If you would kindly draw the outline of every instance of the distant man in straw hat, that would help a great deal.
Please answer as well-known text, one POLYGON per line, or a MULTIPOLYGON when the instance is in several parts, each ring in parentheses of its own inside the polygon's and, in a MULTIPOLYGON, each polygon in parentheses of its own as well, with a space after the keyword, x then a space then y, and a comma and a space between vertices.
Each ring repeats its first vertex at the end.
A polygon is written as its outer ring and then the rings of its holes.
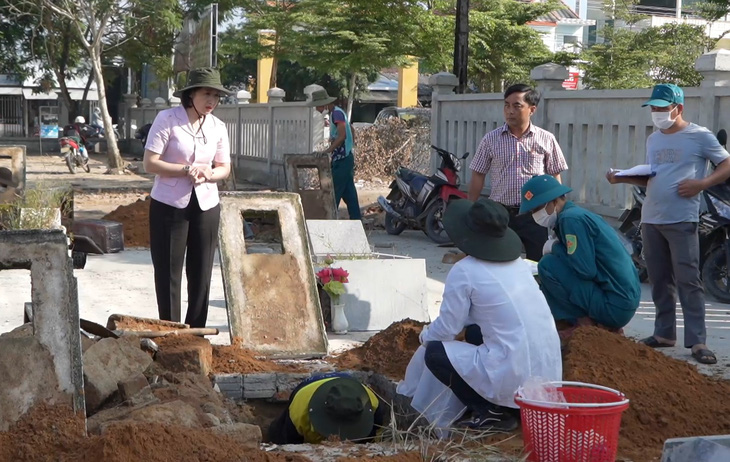
POLYGON ((531 213, 535 222, 547 229, 550 237, 543 247, 543 256, 538 265, 538 273, 542 290, 556 320, 576 325, 600 325, 616 331, 629 323, 639 305, 641 289, 637 270, 614 230, 599 216, 575 205, 564 196, 572 190, 548 174, 532 177, 522 188, 520 214, 531 213))
POLYGON ((421 344, 408 365, 405 378, 397 387, 398 393, 412 397, 411 405, 439 429, 447 431, 468 410, 472 416, 459 424, 469 428, 511 431, 517 427, 519 414, 514 399, 515 391, 531 376, 538 376, 554 382, 562 379, 562 364, 559 337, 548 305, 533 276, 530 266, 520 258, 522 244, 518 235, 507 226, 511 216, 504 206, 491 200, 484 199, 476 202, 461 200, 449 204, 443 218, 444 228, 454 243, 467 257, 456 263, 448 274, 438 317, 421 332, 421 344), (466 341, 454 340, 466 327, 466 341))
POLYGON ((318 90, 312 93, 312 104, 321 114, 330 113, 330 145, 324 152, 331 157, 332 174, 335 197, 335 206, 339 208, 340 200, 344 201, 347 207, 350 220, 361 220, 361 215, 357 192, 354 181, 354 167, 353 138, 350 124, 344 110, 334 104, 336 97, 330 97, 325 90, 318 90))
POLYGON ((319 443, 331 436, 335 436, 342 440, 361 442, 371 441, 383 425, 385 413, 384 407, 371 389, 345 373, 330 373, 313 377, 302 382, 291 394, 288 407, 269 427, 269 438, 272 443, 283 444, 319 443))

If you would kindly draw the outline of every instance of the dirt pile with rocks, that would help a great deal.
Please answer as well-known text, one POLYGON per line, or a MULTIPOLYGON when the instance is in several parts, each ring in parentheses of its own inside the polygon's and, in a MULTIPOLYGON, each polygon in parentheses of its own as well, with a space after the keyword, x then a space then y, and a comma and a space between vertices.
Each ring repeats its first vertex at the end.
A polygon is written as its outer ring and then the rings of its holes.
POLYGON ((150 244, 149 233, 149 212, 151 200, 148 195, 145 199, 141 199, 129 204, 120 206, 103 217, 103 219, 123 223, 124 242, 125 248, 131 248, 140 247, 149 248, 150 244))
POLYGON ((266 452, 241 445, 229 437, 216 434, 209 430, 142 422, 121 422, 100 436, 84 437, 83 421, 68 407, 39 405, 30 411, 7 432, 0 433, 0 462, 125 462, 133 460, 142 460, 149 462, 207 461, 212 462, 305 462, 308 458, 295 455, 266 452))
POLYGON ((602 385, 622 391, 630 400, 630 407, 623 414, 618 453, 637 462, 658 460, 665 440, 669 438, 721 434, 727 434, 730 430, 730 382, 714 379, 699 373, 693 365, 674 359, 625 337, 594 327, 584 327, 576 330, 568 342, 567 351, 564 355, 564 379, 602 385))
POLYGON ((361 346, 344 353, 332 360, 339 369, 352 370, 375 371, 396 380, 404 378, 406 369, 414 353, 420 345, 419 338, 420 333, 426 323, 415 321, 410 318, 394 323, 384 330, 373 336, 361 346))

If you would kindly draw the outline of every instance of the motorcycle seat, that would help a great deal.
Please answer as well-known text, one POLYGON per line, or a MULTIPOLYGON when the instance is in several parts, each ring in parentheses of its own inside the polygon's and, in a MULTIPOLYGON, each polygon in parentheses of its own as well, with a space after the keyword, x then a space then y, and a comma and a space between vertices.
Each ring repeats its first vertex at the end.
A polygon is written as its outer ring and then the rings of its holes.
POLYGON ((401 167, 398 173, 402 180, 409 184, 414 193, 417 195, 421 190, 428 180, 428 177, 416 171, 401 167))

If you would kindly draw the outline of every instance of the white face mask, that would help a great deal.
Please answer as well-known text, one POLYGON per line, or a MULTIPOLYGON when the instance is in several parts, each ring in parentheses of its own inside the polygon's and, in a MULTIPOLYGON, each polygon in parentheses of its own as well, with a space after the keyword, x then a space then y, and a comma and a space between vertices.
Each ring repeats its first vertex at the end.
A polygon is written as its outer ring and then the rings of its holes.
POLYGON ((548 214, 546 206, 540 210, 532 214, 534 221, 539 225, 546 228, 553 228, 556 222, 557 218, 557 214, 555 209, 552 214, 548 214))
POLYGON ((667 129, 671 128, 674 124, 676 119, 671 117, 672 111, 665 112, 652 112, 651 114, 653 123, 657 128, 662 129, 667 129))

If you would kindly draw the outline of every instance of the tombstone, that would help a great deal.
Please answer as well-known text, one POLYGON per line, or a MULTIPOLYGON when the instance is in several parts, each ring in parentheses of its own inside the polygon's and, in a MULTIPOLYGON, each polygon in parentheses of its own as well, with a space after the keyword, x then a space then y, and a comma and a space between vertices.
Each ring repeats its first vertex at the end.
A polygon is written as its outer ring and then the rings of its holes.
POLYGON ((337 210, 335 206, 334 188, 332 178, 330 161, 328 157, 312 154, 284 154, 287 191, 296 193, 300 195, 306 220, 332 220, 337 218, 337 210))
POLYGON ((357 220, 314 220, 306 219, 307 229, 312 252, 316 260, 320 261, 329 255, 336 258, 341 257, 372 258, 372 252, 361 221, 357 220))
POLYGON ((13 175, 13 179, 18 182, 18 190, 25 190, 26 180, 26 146, 0 146, 0 165, 10 169, 13 175))
POLYGON ((220 251, 225 295, 232 343, 274 357, 321 357, 327 354, 327 341, 306 232, 303 211, 299 195, 292 193, 222 192, 221 197, 220 251), (244 219, 253 227, 254 238, 244 238, 244 219), (255 246, 268 248, 265 253, 253 253, 255 246))
POLYGON ((661 462, 694 462, 698 461, 707 462, 725 462, 730 460, 730 435, 717 435, 711 436, 676 438, 666 440, 664 445, 661 462))
POLYGON ((67 235, 61 230, 0 231, 0 268, 24 268, 30 270, 32 288, 31 292, 33 335, 20 337, 0 336, 0 370, 6 371, 0 378, 0 431, 4 431, 37 404, 69 405, 80 418, 85 419, 85 403, 79 323, 79 313, 76 280, 73 276, 72 262, 68 255, 67 235))

